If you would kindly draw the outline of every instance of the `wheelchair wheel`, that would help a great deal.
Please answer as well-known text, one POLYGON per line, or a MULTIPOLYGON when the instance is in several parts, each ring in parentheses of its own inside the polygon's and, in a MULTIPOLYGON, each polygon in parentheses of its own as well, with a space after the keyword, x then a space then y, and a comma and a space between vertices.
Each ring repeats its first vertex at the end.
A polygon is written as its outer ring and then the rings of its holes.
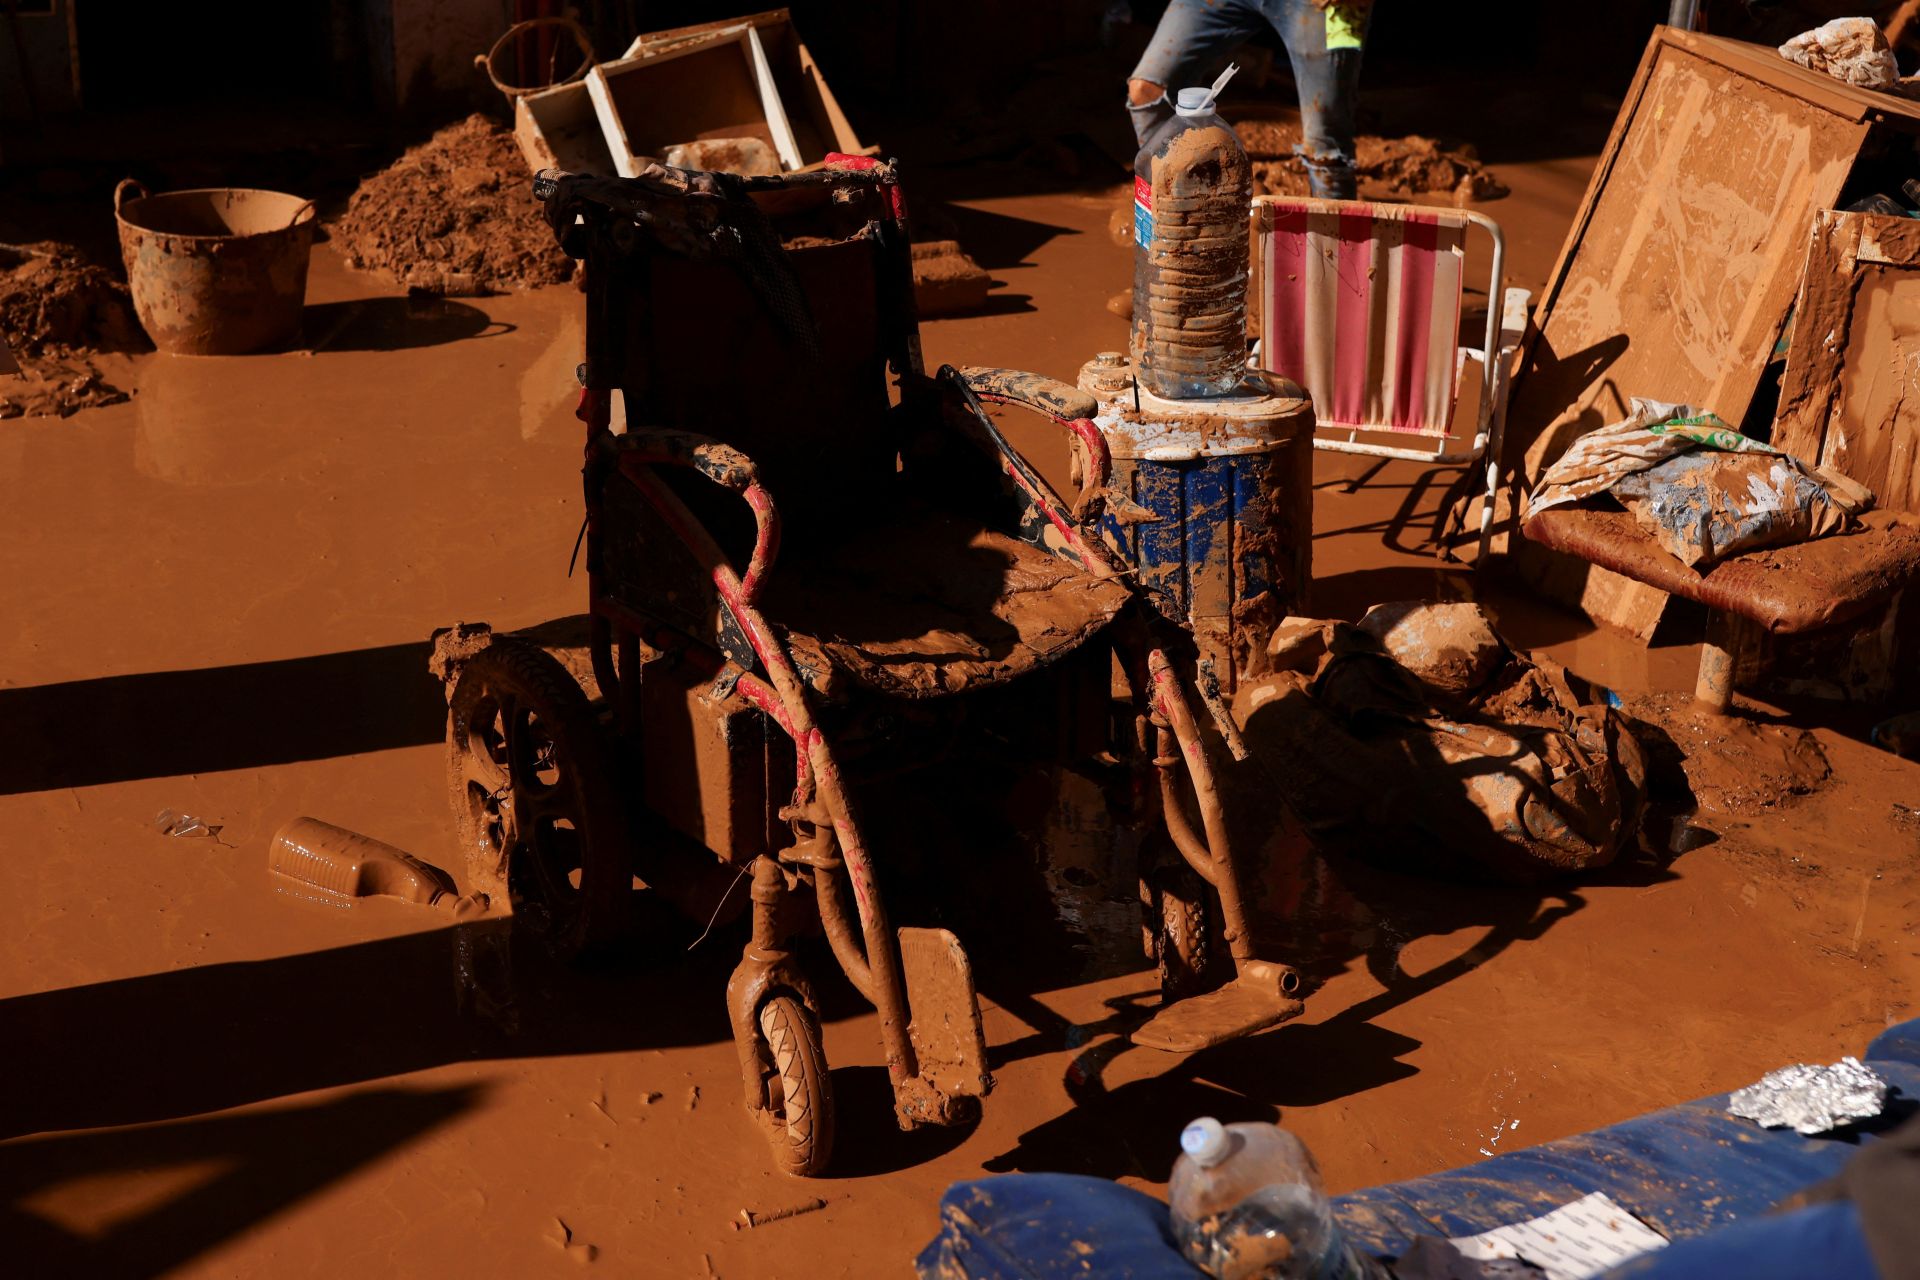
POLYGON ((1225 968, 1215 955, 1215 933, 1208 886, 1189 866, 1163 866, 1150 873, 1147 883, 1150 929, 1163 1000, 1170 1002, 1206 992, 1221 984, 1225 968))
POLYGON ((831 1089, 818 1023, 811 1012, 795 996, 774 995, 761 1006, 758 1022, 773 1068, 767 1082, 769 1136, 776 1162, 788 1174, 809 1177, 823 1174, 830 1158, 834 1134, 834 1113, 831 1089))
POLYGON ((632 882, 626 828, 597 721, 580 687, 550 655, 528 646, 497 640, 463 669, 449 706, 448 749, 450 796, 467 861, 470 888, 511 904, 515 919, 563 958, 575 959, 610 949, 624 931, 632 882))

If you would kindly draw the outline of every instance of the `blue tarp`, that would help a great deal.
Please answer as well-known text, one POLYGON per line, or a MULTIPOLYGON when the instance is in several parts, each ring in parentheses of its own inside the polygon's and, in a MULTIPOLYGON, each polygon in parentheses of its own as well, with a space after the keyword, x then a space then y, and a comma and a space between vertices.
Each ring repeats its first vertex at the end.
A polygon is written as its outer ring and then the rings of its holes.
MULTIPOLYGON (((1337 1197, 1334 1206, 1351 1241, 1380 1257, 1398 1257, 1416 1235, 1462 1236, 1535 1217, 1593 1191, 1602 1191, 1673 1240, 1688 1240, 1761 1214, 1793 1193, 1835 1175, 1856 1149, 1912 1112, 1920 1095, 1920 1018, 1889 1029, 1872 1042, 1864 1057, 1893 1087, 1887 1115, 1874 1122, 1809 1139, 1787 1130, 1765 1130, 1725 1113, 1726 1095, 1718 1095, 1477 1164, 1337 1197)), ((1191 1280, 1197 1274, 1171 1246, 1164 1202, 1101 1179, 1059 1174, 1019 1174, 957 1183, 943 1196, 941 1232, 917 1259, 921 1275, 946 1280, 1046 1280, 1088 1276, 1191 1280)), ((1793 1248, 1804 1248, 1802 1274, 1862 1274, 1832 1268, 1844 1258, 1865 1259, 1851 1208, 1838 1212, 1822 1209, 1744 1226, 1688 1249, 1729 1248, 1728 1265, 1735 1265, 1740 1250, 1789 1262, 1793 1248), (1835 1254, 1843 1235, 1852 1254, 1835 1254)), ((1710 1268, 1685 1272, 1661 1268, 1661 1274, 1739 1274, 1710 1268)))

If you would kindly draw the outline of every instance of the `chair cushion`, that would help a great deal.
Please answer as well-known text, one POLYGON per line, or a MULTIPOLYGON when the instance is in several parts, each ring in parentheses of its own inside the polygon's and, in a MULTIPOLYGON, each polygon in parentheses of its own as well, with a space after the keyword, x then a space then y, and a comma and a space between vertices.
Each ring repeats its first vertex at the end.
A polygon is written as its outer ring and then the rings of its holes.
POLYGON ((1776 634, 1800 633, 1843 622, 1878 606, 1920 572, 1920 530, 1906 524, 1894 513, 1876 511, 1865 514, 1858 532, 1781 547, 1767 548, 1729 557, 1702 574, 1686 566, 1660 546, 1627 511, 1570 505, 1551 508, 1528 519, 1521 528, 1528 539, 1668 592, 1753 621, 1776 634))
POLYGON ((894 697, 936 697, 999 683, 1062 658, 1107 624, 1131 596, 1123 583, 1093 576, 1041 548, 983 527, 979 521, 905 503, 878 521, 866 521, 833 543, 813 543, 804 562, 783 557, 772 573, 762 605, 767 618, 785 631, 790 653, 810 684, 829 697, 844 692, 842 678, 894 697))

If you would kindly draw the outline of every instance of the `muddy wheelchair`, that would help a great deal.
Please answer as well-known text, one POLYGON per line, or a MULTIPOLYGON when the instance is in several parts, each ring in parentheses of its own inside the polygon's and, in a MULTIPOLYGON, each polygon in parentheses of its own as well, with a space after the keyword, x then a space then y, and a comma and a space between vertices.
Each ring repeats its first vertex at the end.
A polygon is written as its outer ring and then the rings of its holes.
POLYGON ((796 938, 820 932, 852 987, 876 1008, 899 1126, 965 1123, 991 1087, 970 963, 957 937, 942 928, 897 928, 889 914, 890 849, 870 844, 869 803, 904 769, 939 769, 945 745, 1016 707, 1034 723, 1010 730, 1060 751, 1102 753, 1130 777, 1130 820, 1159 821, 1186 879, 1159 879, 1149 940, 1166 987, 1162 1011, 1134 1035, 1140 1043, 1187 1050, 1273 1025, 1300 1012, 1295 971, 1255 956, 1213 761, 1220 745, 1195 684, 1192 639, 1142 605, 1126 558, 1098 532, 1111 464, 1087 394, 1044 377, 999 369, 922 369, 905 209, 894 166, 839 156, 818 172, 752 179, 658 168, 630 180, 542 173, 535 187, 562 247, 584 263, 588 337, 579 414, 586 426, 584 548, 594 700, 545 653, 500 641, 464 669, 450 701, 452 789, 473 883, 568 954, 608 947, 624 931, 636 881, 704 919, 714 867, 747 884, 752 930, 726 992, 746 1097, 785 1171, 813 1176, 828 1164, 834 1124, 815 988, 796 960, 796 938), (1022 409, 1068 434, 1078 491, 1066 501, 1012 445, 995 412, 1022 409), (1051 699, 1081 707, 1060 730, 1036 706, 1051 699))

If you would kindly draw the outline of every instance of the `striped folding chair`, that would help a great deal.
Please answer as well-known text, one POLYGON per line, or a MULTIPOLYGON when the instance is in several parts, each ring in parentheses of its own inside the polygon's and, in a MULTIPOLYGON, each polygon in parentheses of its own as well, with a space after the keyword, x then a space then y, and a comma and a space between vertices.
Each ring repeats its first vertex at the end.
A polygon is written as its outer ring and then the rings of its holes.
POLYGON ((1316 449, 1462 466, 1486 459, 1487 495, 1480 518, 1480 553, 1486 553, 1513 354, 1524 336, 1531 294, 1522 289, 1503 290, 1505 239, 1497 223, 1477 213, 1460 209, 1266 196, 1253 204, 1254 303, 1262 332, 1255 358, 1260 367, 1300 383, 1313 399, 1317 422, 1316 449), (1480 226, 1492 239, 1492 259, 1487 298, 1501 298, 1501 319, 1477 349, 1459 345, 1465 245, 1469 226, 1480 226), (1470 446, 1452 449, 1462 371, 1470 359, 1483 366, 1470 446), (1363 440, 1362 433, 1422 436, 1434 442, 1425 449, 1363 440))

